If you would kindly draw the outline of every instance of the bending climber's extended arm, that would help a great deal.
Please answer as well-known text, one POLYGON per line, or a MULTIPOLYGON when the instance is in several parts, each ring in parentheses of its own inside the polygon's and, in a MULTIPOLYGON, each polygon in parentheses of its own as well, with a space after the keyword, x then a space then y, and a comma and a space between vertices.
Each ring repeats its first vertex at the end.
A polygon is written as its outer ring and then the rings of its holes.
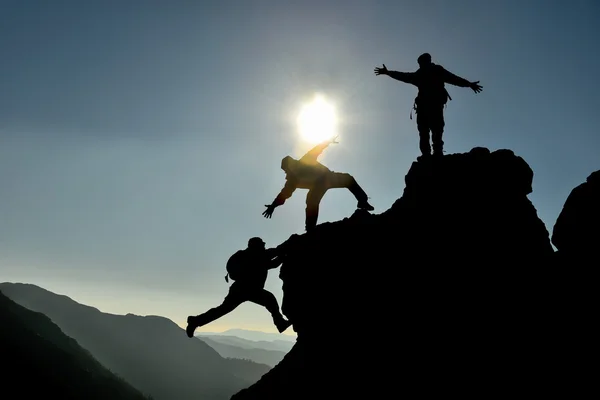
POLYGON ((286 181, 286 183, 280 192, 276 197, 272 203, 273 207, 277 207, 284 204, 287 199, 291 197, 293 193, 296 189, 296 186, 294 181, 290 179, 286 181))
POLYGON ((332 142, 329 140, 319 144, 314 147, 303 156, 299 161, 305 163, 312 163, 316 162, 318 158, 322 153, 329 145, 332 142))
POLYGON ((266 209, 262 214, 265 218, 271 218, 275 208, 284 204, 287 199, 291 197, 293 193, 296 189, 296 185, 294 181, 289 178, 286 183, 280 192, 273 201, 270 205, 265 205, 266 209))
POLYGON ((332 143, 337 144, 337 136, 333 138, 326 140, 319 144, 314 147, 302 157, 299 161, 306 163, 315 163, 324 150, 332 143))

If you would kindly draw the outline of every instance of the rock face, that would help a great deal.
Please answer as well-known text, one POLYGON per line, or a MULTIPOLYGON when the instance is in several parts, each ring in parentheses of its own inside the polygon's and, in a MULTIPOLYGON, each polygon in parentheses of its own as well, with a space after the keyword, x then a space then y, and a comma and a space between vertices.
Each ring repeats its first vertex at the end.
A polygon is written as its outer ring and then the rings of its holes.
POLYGON ((484 148, 474 148, 469 153, 448 155, 442 158, 415 162, 406 176, 406 187, 402 197, 388 210, 378 215, 357 211, 352 217, 333 223, 323 223, 308 234, 293 235, 280 246, 287 256, 280 270, 284 295, 282 309, 298 334, 297 343, 282 361, 252 386, 237 393, 231 399, 384 398, 401 395, 417 396, 458 394, 480 398, 490 395, 538 394, 548 390, 554 394, 565 388, 573 395, 572 381, 562 386, 573 367, 563 365, 568 354, 558 343, 565 326, 553 320, 566 296, 549 298, 548 294, 556 289, 557 276, 544 268, 554 253, 547 230, 527 196, 532 190, 533 173, 526 162, 509 150, 490 151, 484 148), (333 344, 319 339, 324 332, 341 338, 333 344))
POLYGON ((596 265, 600 265, 598 259, 600 240, 600 169, 589 175, 586 181, 573 189, 567 199, 553 229, 552 242, 556 247, 562 261, 585 262, 595 260, 596 265))

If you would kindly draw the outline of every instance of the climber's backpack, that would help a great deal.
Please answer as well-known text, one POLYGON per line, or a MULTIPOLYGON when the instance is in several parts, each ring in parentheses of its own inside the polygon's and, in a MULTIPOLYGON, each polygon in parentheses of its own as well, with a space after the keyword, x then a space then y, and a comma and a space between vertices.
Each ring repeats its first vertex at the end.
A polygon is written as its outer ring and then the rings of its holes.
POLYGON ((244 257, 245 253, 244 250, 239 250, 230 257, 226 265, 227 274, 224 281, 229 282, 229 278, 235 281, 240 278, 242 272, 241 271, 244 265, 244 257))

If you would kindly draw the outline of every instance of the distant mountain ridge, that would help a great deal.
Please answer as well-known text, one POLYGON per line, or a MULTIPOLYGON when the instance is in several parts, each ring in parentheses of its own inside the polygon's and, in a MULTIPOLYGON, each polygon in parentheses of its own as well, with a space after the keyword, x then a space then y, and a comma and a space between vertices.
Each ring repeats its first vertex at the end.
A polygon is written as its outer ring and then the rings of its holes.
POLYGON ((8 297, 25 307, 45 314, 69 336, 75 339, 105 366, 124 378, 135 387, 153 396, 156 400, 187 399, 225 400, 238 390, 250 385, 271 368, 267 365, 223 358, 218 352, 200 339, 188 339, 183 329, 167 318, 156 316, 118 315, 103 313, 96 308, 78 303, 66 296, 53 293, 34 284, 0 283, 0 289, 8 297))
POLYGON ((242 347, 234 344, 227 343, 227 339, 231 339, 232 342, 240 341, 244 340, 236 337, 224 337, 226 341, 220 341, 221 337, 217 336, 197 336, 197 338, 205 342, 219 353, 222 357, 254 361, 254 362, 267 365, 273 367, 282 360, 287 353, 287 351, 265 349, 259 348, 242 347))
POLYGON ((262 340, 258 341, 245 339, 237 336, 223 335, 196 334, 196 337, 201 338, 209 338, 217 342, 234 346, 246 349, 260 349, 272 351, 279 351, 288 352, 292 348, 296 341, 282 340, 262 340))
POLYGON ((265 341, 266 342, 295 342, 297 338, 297 335, 265 332, 255 330, 237 329, 233 328, 222 332, 198 332, 197 335, 208 336, 233 336, 250 341, 261 342, 265 341))
POLYGON ((82 347, 73 339, 64 334, 61 329, 44 314, 30 310, 18 304, 0 292, 0 352, 3 366, 2 379, 2 393, 18 393, 18 398, 48 398, 106 400, 150 400, 146 396, 119 377, 115 375, 93 357, 91 353, 82 347))

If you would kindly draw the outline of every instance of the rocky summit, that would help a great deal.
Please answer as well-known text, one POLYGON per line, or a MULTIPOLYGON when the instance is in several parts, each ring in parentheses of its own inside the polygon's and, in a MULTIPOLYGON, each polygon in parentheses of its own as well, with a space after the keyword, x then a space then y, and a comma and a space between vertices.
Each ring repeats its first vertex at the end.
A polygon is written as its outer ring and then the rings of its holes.
POLYGON ((584 387, 575 383, 590 373, 578 363, 588 349, 585 338, 598 331, 585 320, 573 316, 583 314, 587 304, 574 304, 578 287, 565 269, 557 267, 549 233, 528 197, 532 190, 533 172, 525 160, 506 149, 491 151, 485 148, 474 148, 468 153, 448 155, 414 162, 406 175, 403 195, 385 213, 373 214, 358 210, 351 217, 335 222, 322 223, 309 233, 294 235, 279 246, 286 256, 280 271, 284 294, 282 309, 298 334, 297 343, 284 359, 256 383, 232 396, 233 400, 266 399, 304 399, 316 396, 326 398, 381 398, 400 395, 417 396, 457 394, 468 397, 553 394, 573 395, 584 387), (321 338, 331 332, 341 339, 334 343, 321 338))

